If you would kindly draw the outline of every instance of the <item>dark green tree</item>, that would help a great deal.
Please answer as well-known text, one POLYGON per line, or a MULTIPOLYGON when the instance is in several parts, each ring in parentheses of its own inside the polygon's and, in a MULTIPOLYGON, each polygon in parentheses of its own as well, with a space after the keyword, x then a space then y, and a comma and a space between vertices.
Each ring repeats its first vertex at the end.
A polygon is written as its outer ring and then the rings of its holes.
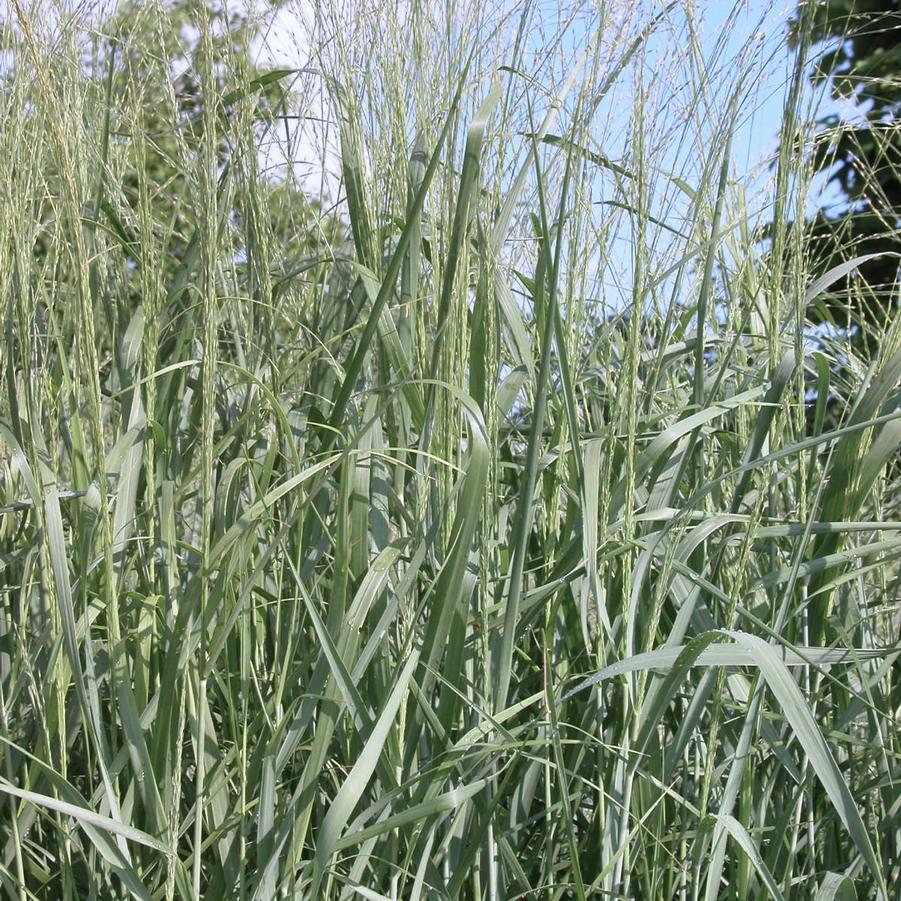
POLYGON ((854 102, 857 113, 851 120, 834 111, 818 121, 820 129, 814 152, 814 165, 840 193, 840 202, 818 211, 811 224, 814 249, 827 268, 852 257, 881 254, 861 264, 854 274, 836 285, 835 289, 811 315, 817 321, 831 323, 849 331, 860 348, 871 347, 882 326, 898 305, 897 283, 901 245, 901 86, 901 4, 898 0, 801 0, 791 24, 791 39, 797 43, 806 20, 811 28, 811 45, 820 50, 809 75, 815 84, 829 82, 832 97, 854 102))

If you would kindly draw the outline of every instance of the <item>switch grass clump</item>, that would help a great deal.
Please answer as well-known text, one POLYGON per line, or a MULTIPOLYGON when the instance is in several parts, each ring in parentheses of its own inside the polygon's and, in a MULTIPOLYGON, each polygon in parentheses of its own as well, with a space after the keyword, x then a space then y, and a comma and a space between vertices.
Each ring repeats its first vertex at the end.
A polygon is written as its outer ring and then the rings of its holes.
POLYGON ((328 4, 258 15, 188 3, 124 2, 105 14, 12 0, 4 20, 0 144, 0 888, 10 899, 242 899, 886 898, 901 881, 898 627, 901 322, 879 319, 867 343, 821 325, 825 298, 862 306, 871 298, 853 251, 825 269, 803 217, 818 202, 810 149, 819 100, 807 83, 808 39, 788 45, 778 11, 740 3, 712 27, 702 3, 328 4), (773 154, 752 170, 748 135, 773 135, 773 154), (261 63, 276 39, 299 59, 261 63))

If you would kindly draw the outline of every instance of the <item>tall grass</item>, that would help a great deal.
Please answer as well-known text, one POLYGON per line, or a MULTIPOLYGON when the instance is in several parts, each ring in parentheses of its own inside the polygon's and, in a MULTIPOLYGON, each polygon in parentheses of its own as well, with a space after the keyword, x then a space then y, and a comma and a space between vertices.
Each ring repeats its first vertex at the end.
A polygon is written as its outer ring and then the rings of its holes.
POLYGON ((893 897, 901 880, 898 718, 898 468, 901 324, 886 324, 873 359, 863 359, 839 336, 810 337, 805 312, 856 264, 825 273, 808 251, 802 216, 814 189, 808 151, 815 100, 806 89, 804 41, 788 74, 782 123, 757 123, 780 136, 769 182, 748 179, 740 143, 781 37, 734 39, 748 18, 739 5, 720 36, 708 37, 692 3, 632 5, 331 4, 302 11, 311 58, 296 70, 256 74, 220 16, 194 10, 178 42, 153 1, 103 22, 12 0, 0 145, 0 276, 5 332, 0 379, 0 794, 0 881, 10 898, 667 898, 696 899, 893 897), (298 154, 322 147, 320 197, 298 154), (281 152, 292 158, 272 176, 263 166, 281 152))

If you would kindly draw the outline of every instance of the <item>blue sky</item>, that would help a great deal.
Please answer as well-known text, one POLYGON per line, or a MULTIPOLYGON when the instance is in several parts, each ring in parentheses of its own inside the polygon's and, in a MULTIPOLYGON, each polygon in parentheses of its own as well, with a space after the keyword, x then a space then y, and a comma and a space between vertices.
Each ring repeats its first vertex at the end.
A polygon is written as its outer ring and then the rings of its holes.
MULTIPOLYGON (((702 52, 718 67, 728 70, 727 61, 738 53, 756 35, 759 45, 756 78, 747 86, 749 97, 740 117, 740 124, 733 139, 732 156, 734 173, 749 178, 775 149, 793 59, 784 42, 788 20, 796 6, 796 0, 679 0, 679 8, 692 7, 699 26, 699 39, 702 52)), ((276 65, 304 66, 311 63, 311 49, 304 37, 303 20, 310 21, 316 0, 290 0, 272 22, 265 41, 258 49, 261 60, 276 65)), ((591 18, 594 3, 560 0, 528 0, 538 7, 546 6, 548 11, 544 26, 554 28, 561 8, 579 9, 579 14, 573 16, 566 43, 576 47, 585 42, 585 22, 591 18)), ((644 18, 664 6, 663 0, 619 0, 613 7, 642 9, 644 18)), ((328 0, 332 10, 342 7, 351 15, 377 4, 364 0, 328 0)), ((526 0, 501 0, 497 8, 519 9, 526 0)), ((301 145, 301 155, 312 153, 313 147, 301 145)), ((451 0, 430 0, 434 5, 443 5, 451 0)), ((333 154, 338 149, 333 139, 329 145, 333 154)), ((836 107, 825 98, 824 109, 836 107)), ((719 74, 728 77, 728 71, 719 74)))
MULTIPOLYGON (((762 72, 765 77, 751 87, 754 97, 751 109, 746 109, 733 145, 733 157, 738 170, 750 170, 774 149, 791 63, 790 54, 781 46, 788 17, 794 6, 794 0, 694 0, 693 4, 700 27, 699 36, 703 52, 719 64, 738 51, 755 34, 761 35, 762 52, 768 56, 770 63, 762 72)), ((274 64, 301 66, 309 63, 310 48, 304 44, 302 21, 309 18, 313 0, 292 0, 275 19, 260 52, 260 58, 274 64)), ((585 43, 585 22, 591 17, 592 3, 570 3, 569 8, 584 7, 585 14, 574 15, 566 42, 574 47, 585 43)), ((537 5, 549 7, 543 25, 553 29, 560 5, 555 1, 537 0, 537 5)), ((646 15, 656 7, 663 7, 662 2, 623 1, 618 5, 625 9, 641 5, 646 15)), ((355 0, 344 7, 355 11, 372 5, 355 0)), ((507 0, 501 6, 519 10, 524 0, 507 0)))
MULTIPOLYGON (((645 73, 664 119, 669 115, 667 103, 690 100, 702 76, 694 70, 694 86, 679 100, 682 82, 692 82, 685 49, 687 8, 693 8, 697 29, 697 45, 708 82, 703 89, 708 99, 698 131, 713 130, 718 117, 728 118, 724 111, 742 68, 748 73, 742 88, 743 102, 738 114, 732 142, 730 175, 734 184, 744 188, 751 209, 763 210, 772 196, 773 169, 767 164, 775 152, 794 61, 785 41, 788 21, 796 7, 796 0, 680 0, 669 27, 661 29, 646 47, 645 73), (744 58, 744 66, 735 65, 738 57, 744 58)), ((559 58, 542 70, 542 85, 561 84, 578 51, 588 43, 597 4, 578 0, 499 0, 495 10, 519 10, 529 1, 537 10, 530 39, 537 47, 569 15, 566 38, 559 48, 559 58)), ((315 66, 309 41, 304 41, 302 19, 309 20, 314 0, 292 0, 273 22, 260 61, 274 65, 315 66)), ((597 111, 599 149, 614 160, 627 156, 633 93, 626 74, 597 111)), ((333 198, 338 192, 337 142, 334 128, 323 142, 321 135, 296 141, 292 156, 299 164, 298 171, 310 171, 307 190, 323 189, 333 198), (326 163, 332 174, 321 176, 322 142, 327 146, 326 163)), ((695 185, 707 147, 688 142, 655 147, 653 164, 695 185)), ((679 222, 681 197, 663 177, 652 189, 652 205, 671 225, 679 222)), ((616 0, 610 6, 625 16, 635 15, 631 34, 665 5, 662 0, 616 0)), ((386 9, 383 0, 327 0, 328 13, 339 17, 342 2, 350 15, 386 9)), ((307 115, 331 118, 326 102, 318 100, 314 89, 306 92, 307 115)), ((435 6, 480 9, 488 0, 428 0, 435 6)), ((614 249, 612 264, 624 273, 619 288, 626 297, 629 260, 614 249)), ((833 107, 822 95, 817 108, 808 89, 806 110, 810 118, 833 107)), ((505 137, 520 155, 526 146, 521 138, 505 137)), ((474 100, 487 91, 491 73, 486 69, 485 85, 477 85, 474 100)), ((665 240, 660 243, 661 260, 665 257, 665 240)), ((538 102, 544 102, 541 91, 534 92, 538 102)))

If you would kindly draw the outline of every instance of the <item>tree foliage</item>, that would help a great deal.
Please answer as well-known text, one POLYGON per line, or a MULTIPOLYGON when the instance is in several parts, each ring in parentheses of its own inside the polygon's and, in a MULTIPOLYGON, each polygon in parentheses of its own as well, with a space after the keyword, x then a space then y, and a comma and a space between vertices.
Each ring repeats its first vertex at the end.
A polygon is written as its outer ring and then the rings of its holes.
POLYGON ((840 193, 841 202, 819 211, 812 222, 813 246, 832 266, 851 256, 881 255, 862 264, 851 281, 844 279, 829 300, 813 315, 854 332, 861 344, 869 344, 870 325, 883 323, 897 303, 898 258, 891 252, 900 250, 899 229, 901 225, 901 84, 901 4, 896 0, 812 0, 812 10, 802 0, 792 23, 792 40, 799 41, 804 22, 809 23, 811 41, 822 49, 809 75, 815 84, 828 82, 833 99, 854 103, 854 117, 846 117, 842 111, 833 111, 818 120, 820 129, 814 155, 814 165, 840 193))

